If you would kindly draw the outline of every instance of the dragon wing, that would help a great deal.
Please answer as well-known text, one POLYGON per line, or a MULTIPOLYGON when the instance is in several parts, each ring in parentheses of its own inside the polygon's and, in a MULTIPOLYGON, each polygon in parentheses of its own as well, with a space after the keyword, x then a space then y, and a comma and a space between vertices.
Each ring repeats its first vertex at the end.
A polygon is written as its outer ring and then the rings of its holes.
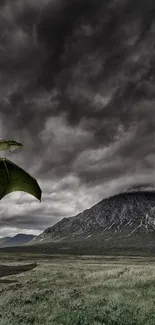
POLYGON ((35 178, 34 178, 22 169, 22 168, 10 161, 5 158, 0 158, 0 200, 5 196, 10 193, 14 191, 23 191, 28 193, 37 198, 41 203, 41 196, 42 192, 35 178))

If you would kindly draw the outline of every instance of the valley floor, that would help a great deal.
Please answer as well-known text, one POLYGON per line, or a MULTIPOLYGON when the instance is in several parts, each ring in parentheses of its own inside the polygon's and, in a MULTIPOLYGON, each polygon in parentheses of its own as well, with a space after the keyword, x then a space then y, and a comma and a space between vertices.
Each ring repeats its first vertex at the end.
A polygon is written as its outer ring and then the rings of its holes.
MULTIPOLYGON (((27 272, 1 278, 0 285, 0 324, 4 325, 90 325, 155 325, 155 259, 142 258, 108 257, 104 258, 86 257, 59 257, 38 260, 38 266, 34 269, 27 272)), ((20 258, 16 256, 12 257, 0 255, 0 264, 6 263, 7 264, 21 260, 21 264, 30 262, 23 256, 20 258)))

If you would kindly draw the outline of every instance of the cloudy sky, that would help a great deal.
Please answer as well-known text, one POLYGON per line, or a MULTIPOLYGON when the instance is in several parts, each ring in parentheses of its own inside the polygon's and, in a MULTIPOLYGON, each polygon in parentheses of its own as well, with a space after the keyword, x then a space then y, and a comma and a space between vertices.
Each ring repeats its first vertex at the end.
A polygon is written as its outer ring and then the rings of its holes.
POLYGON ((38 234, 64 217, 73 216, 104 198, 136 186, 154 184, 155 180, 155 2, 150 0, 11 0, 0 0, 0 137, 23 142, 24 148, 12 153, 3 152, 0 154, 18 164, 36 178, 43 191, 41 203, 28 194, 21 192, 15 192, 8 195, 1 201, 0 218, 0 237, 8 235, 14 235, 20 232, 38 234))

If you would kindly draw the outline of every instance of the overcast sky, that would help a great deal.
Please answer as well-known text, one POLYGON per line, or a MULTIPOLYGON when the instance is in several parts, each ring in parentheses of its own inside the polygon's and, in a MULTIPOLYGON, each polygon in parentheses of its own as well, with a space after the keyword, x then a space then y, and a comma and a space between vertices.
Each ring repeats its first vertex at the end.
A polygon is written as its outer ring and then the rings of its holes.
POLYGON ((64 217, 72 216, 90 207, 104 198, 118 193, 134 186, 154 184, 155 178, 155 1, 151 0, 17 0, 0 0, 0 137, 23 142, 24 148, 12 153, 0 153, 18 164, 36 178, 43 191, 41 203, 28 194, 20 192, 11 193, 0 202, 0 237, 8 235, 14 235, 20 232, 38 234, 64 217))

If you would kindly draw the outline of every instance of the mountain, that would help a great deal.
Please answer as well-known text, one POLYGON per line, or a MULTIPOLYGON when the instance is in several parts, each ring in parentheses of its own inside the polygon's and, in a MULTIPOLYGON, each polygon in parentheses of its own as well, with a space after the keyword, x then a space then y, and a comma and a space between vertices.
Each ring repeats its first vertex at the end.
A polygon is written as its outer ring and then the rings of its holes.
POLYGON ((7 247, 20 246, 25 244, 32 240, 35 236, 33 235, 18 234, 13 237, 5 237, 0 239, 0 248, 7 247))
POLYGON ((64 218, 53 226, 48 228, 41 234, 33 239, 29 244, 30 245, 42 244, 47 245, 54 245, 55 249, 61 251, 69 252, 73 250, 80 253, 102 253, 106 251, 112 252, 119 250, 120 252, 136 250, 155 250, 155 191, 146 191, 140 192, 135 189, 133 191, 126 193, 121 193, 112 197, 103 200, 97 204, 73 217, 64 218))
POLYGON ((4 238, 0 238, 0 247, 4 247, 4 244, 10 239, 12 238, 10 237, 2 237, 4 238))

